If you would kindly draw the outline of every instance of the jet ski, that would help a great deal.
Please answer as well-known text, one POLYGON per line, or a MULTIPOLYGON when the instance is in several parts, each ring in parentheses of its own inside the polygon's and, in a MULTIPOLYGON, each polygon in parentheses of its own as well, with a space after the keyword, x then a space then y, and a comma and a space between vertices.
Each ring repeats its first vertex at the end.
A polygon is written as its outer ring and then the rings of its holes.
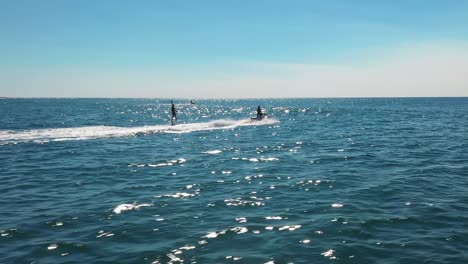
POLYGON ((261 120, 270 118, 267 114, 263 114, 259 117, 251 117, 250 120, 253 121, 261 121, 261 120))

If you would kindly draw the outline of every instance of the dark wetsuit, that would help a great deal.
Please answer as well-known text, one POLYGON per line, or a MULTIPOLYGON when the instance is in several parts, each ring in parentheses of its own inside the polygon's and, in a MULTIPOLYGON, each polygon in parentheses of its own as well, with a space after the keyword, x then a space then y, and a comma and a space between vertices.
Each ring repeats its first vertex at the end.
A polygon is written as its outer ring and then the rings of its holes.
POLYGON ((176 120, 177 120, 177 113, 175 107, 175 106, 172 102, 171 110, 172 114, 172 118, 171 121, 172 125, 174 125, 176 120))
POLYGON ((262 114, 260 106, 258 106, 257 111, 257 118, 258 120, 262 119, 262 114))

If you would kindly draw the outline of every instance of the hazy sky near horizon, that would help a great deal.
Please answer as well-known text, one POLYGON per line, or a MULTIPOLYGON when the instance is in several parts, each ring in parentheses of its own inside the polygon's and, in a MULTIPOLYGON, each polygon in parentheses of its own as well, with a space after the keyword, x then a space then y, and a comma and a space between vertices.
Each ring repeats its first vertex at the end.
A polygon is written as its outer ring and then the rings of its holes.
POLYGON ((363 0, 283 0, 224 1, 208 0, 186 1, 181 0, 123 1, 0 0, 0 96, 17 97, 135 97, 202 98, 305 97, 459 96, 468 96, 468 0, 401 0, 385 1, 363 0))

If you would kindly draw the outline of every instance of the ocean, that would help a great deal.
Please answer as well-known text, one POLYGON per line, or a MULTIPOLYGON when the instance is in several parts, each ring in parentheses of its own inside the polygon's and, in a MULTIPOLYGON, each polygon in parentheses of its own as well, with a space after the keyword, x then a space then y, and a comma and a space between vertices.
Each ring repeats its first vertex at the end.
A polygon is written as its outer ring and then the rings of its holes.
POLYGON ((349 99, 322 99, 197 100, 191 105, 188 100, 174 100, 178 113, 178 124, 170 127, 170 100, 158 99, 0 99, 0 263, 346 263, 468 263, 468 98, 364 98, 349 99), (257 122, 249 121, 259 104, 270 117, 257 122))

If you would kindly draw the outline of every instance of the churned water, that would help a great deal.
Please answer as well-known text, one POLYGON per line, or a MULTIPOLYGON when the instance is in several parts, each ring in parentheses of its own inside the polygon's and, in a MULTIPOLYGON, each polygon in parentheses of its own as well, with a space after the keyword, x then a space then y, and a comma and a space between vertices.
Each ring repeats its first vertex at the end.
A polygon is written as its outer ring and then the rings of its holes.
POLYGON ((317 263, 468 263, 468 98, 388 99, 292 99, 270 100, 201 100, 192 105, 184 100, 175 101, 179 116, 179 125, 169 127, 170 101, 151 99, 0 99, 0 263, 317 263), (272 117, 255 123, 249 121, 259 103, 272 117))

